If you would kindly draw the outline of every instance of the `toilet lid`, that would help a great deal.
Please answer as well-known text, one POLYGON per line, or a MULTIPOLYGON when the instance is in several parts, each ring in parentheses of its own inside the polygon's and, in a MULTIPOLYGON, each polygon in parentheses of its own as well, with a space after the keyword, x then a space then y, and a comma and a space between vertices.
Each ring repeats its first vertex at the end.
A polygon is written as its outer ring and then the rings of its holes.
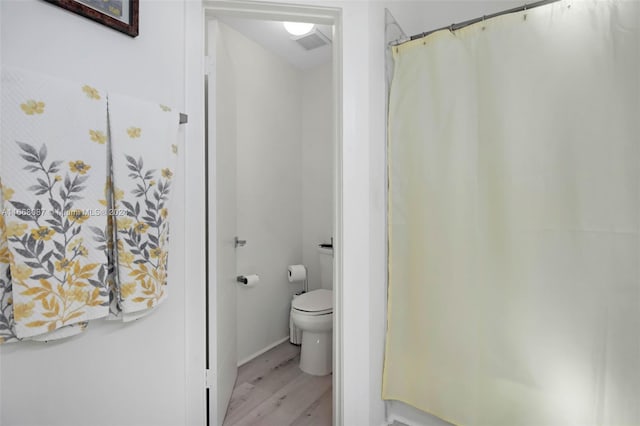
POLYGON ((322 289, 317 289, 301 295, 294 299, 292 303, 293 308, 300 311, 311 312, 317 312, 321 311, 332 310, 332 290, 322 289))

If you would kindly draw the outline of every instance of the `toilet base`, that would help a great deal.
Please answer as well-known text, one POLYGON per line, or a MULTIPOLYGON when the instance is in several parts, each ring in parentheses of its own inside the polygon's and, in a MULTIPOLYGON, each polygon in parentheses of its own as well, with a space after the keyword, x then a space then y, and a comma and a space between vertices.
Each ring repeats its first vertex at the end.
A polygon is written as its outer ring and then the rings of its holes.
POLYGON ((321 332, 303 331, 302 336, 302 340, 300 360, 300 369, 304 372, 311 375, 322 376, 332 373, 332 332, 321 332))

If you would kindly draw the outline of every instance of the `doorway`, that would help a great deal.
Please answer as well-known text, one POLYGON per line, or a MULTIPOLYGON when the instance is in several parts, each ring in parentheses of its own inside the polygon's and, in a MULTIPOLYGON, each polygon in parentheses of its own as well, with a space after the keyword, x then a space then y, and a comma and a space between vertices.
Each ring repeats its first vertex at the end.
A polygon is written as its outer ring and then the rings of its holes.
MULTIPOLYGON (((206 84, 208 139, 207 145, 208 221, 208 310, 207 328, 208 340, 207 369, 212 372, 208 394, 208 424, 222 426, 223 421, 236 379, 238 362, 260 353, 239 354, 236 334, 238 313, 236 276, 258 272, 251 270, 240 270, 236 259, 238 239, 245 239, 237 233, 238 219, 235 209, 225 209, 221 206, 239 205, 237 198, 238 182, 230 177, 240 174, 235 142, 238 130, 235 126, 237 109, 235 104, 236 76, 229 66, 231 54, 220 41, 220 21, 227 17, 253 19, 265 21, 298 21, 330 26, 333 30, 331 47, 333 56, 331 99, 333 113, 331 122, 332 168, 331 185, 333 196, 333 208, 331 213, 332 235, 327 235, 327 239, 332 237, 335 245, 333 286, 334 290, 333 359, 333 423, 339 425, 341 384, 341 267, 341 211, 340 194, 341 182, 339 170, 340 135, 340 44, 339 11, 329 8, 317 8, 271 4, 261 6, 254 3, 232 2, 213 2, 206 10, 207 79, 206 84)), ((245 262, 243 269, 252 267, 245 262)))

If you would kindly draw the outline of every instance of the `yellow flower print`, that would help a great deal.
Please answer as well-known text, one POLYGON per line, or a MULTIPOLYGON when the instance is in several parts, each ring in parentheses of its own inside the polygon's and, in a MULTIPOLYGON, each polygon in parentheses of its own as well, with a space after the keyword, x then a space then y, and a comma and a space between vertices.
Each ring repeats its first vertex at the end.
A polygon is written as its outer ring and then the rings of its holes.
POLYGON ((130 282, 132 283, 126 283, 121 286, 120 291, 122 297, 127 298, 135 293, 136 287, 136 283, 134 282, 130 282))
POLYGON ((162 249, 160 248, 153 248, 155 249, 151 249, 149 253, 152 258, 157 258, 161 256, 162 254, 162 249))
POLYGON ((72 268, 73 267, 75 262, 71 261, 66 258, 62 259, 54 262, 56 270, 60 272, 65 272, 72 268))
POLYGON ((69 218, 74 222, 78 224, 80 224, 86 221, 89 217, 86 213, 85 215, 82 210, 78 209, 73 209, 75 210, 70 210, 68 213, 69 218))
POLYGON ((171 179, 173 175, 173 173, 167 168, 163 168, 162 171, 162 176, 168 179, 171 179))
POLYGON ((78 160, 74 162, 69 162, 69 167, 71 171, 83 175, 91 168, 91 166, 86 164, 82 161, 78 160))
POLYGON ((167 208, 162 208, 161 210, 160 208, 160 213, 161 217, 166 219, 168 215, 168 211, 167 208))
POLYGON ((5 263, 3 264, 9 263, 11 262, 11 258, 10 253, 7 247, 4 247, 0 249, 0 263, 5 263))
POLYGON ((78 253, 83 257, 87 257, 88 255, 88 249, 84 246, 80 246, 78 250, 78 253))
POLYGON ((14 190, 8 187, 4 186, 2 189, 3 193, 3 197, 5 201, 7 200, 11 200, 12 197, 15 192, 14 190))
POLYGON ((113 6, 109 6, 108 9, 111 14, 115 16, 121 16, 121 11, 120 9, 113 6))
POLYGON ((88 298, 88 291, 83 289, 79 287, 74 287, 66 292, 67 297, 68 297, 72 300, 78 302, 86 302, 88 298))
POLYGON ((40 226, 39 228, 31 230, 31 235, 32 235, 34 239, 47 241, 51 239, 54 234, 55 236, 55 231, 45 226, 40 226))
POLYGON ((90 137, 92 141, 96 142, 99 144, 105 144, 107 138, 105 134, 101 131, 97 130, 89 130, 90 137))
POLYGON ((19 281, 23 281, 29 278, 33 272, 31 268, 26 265, 20 264, 18 264, 11 268, 11 270, 12 278, 17 280, 19 281))
POLYGON ((54 181, 61 181, 62 179, 63 178, 59 175, 55 175, 54 179, 56 180, 54 181))
POLYGON ((116 188, 114 191, 114 197, 116 201, 119 201, 123 199, 124 197, 124 191, 120 189, 116 188))
POLYGON ((139 222, 134 226, 134 231, 139 234, 145 233, 149 227, 150 226, 145 223, 139 222))
POLYGON ((137 127, 131 127, 127 129, 127 134, 128 132, 129 137, 134 138, 139 138, 141 135, 141 129, 137 127))
POLYGON ((149 183, 150 186, 154 186, 156 184, 155 180, 151 180, 149 183))
POLYGON ((6 227, 7 237, 19 237, 23 235, 26 231, 28 227, 28 224, 24 223, 14 222, 9 222, 6 227))
POLYGON ((97 100, 101 99, 100 95, 97 89, 94 88, 88 85, 84 85, 82 88, 83 91, 89 98, 97 100))
POLYGON ((76 247, 81 246, 81 245, 83 242, 83 238, 80 237, 72 241, 67 248, 68 251, 71 251, 75 249, 76 247))
POLYGON ((41 114, 44 112, 45 104, 44 102, 32 100, 29 100, 24 103, 20 105, 21 109, 28 115, 41 114))
POLYGON ((131 218, 127 217, 122 217, 124 218, 118 218, 117 221, 117 229, 120 230, 125 230, 127 229, 132 225, 133 221, 131 218))
POLYGON ((15 321, 20 321, 24 319, 28 318, 33 314, 33 310, 35 306, 34 302, 32 301, 26 303, 18 303, 14 305, 14 317, 15 321))
POLYGON ((163 104, 159 105, 161 109, 165 112, 170 112, 171 110, 171 108, 165 105, 161 105, 163 104))
POLYGON ((120 252, 119 255, 119 261, 127 265, 132 263, 134 259, 134 255, 132 253, 128 252, 120 252))
POLYGON ((178 154, 178 146, 176 144, 172 144, 171 147, 172 151, 174 154, 178 154))

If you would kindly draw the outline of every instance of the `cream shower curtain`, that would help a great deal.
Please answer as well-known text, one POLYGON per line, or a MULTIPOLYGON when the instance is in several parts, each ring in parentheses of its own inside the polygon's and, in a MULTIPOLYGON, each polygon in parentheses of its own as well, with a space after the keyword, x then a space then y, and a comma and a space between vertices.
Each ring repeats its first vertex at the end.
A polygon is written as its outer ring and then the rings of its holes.
POLYGON ((516 14, 507 15, 455 31, 443 31, 394 48, 395 68, 390 97, 389 130, 389 300, 383 398, 403 401, 456 424, 496 426, 503 425, 640 425, 640 177, 639 4, 631 1, 563 1, 516 14))

